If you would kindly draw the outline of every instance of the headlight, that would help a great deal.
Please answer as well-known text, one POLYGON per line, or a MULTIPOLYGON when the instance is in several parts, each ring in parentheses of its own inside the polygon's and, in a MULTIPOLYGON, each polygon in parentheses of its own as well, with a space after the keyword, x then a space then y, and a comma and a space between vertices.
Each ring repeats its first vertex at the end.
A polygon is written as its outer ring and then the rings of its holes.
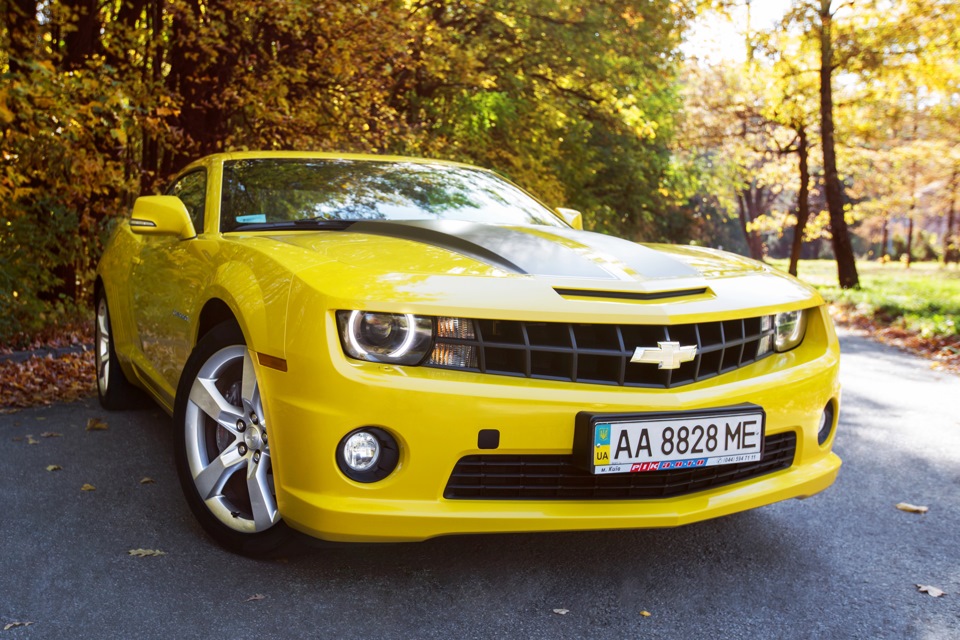
POLYGON ((790 350, 798 346, 802 341, 805 333, 806 315, 802 309, 796 311, 784 312, 776 314, 774 318, 775 336, 774 342, 776 351, 781 352, 790 350))
POLYGON ((430 349, 433 336, 433 319, 407 314, 354 311, 337 311, 341 341, 344 351, 353 358, 374 362, 410 365, 419 364, 430 349))

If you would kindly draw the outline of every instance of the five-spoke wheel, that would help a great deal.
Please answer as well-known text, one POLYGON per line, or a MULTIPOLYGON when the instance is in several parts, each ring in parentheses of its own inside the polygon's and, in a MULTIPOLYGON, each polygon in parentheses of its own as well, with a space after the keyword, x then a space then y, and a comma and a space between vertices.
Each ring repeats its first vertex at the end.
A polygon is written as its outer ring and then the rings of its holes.
POLYGON ((218 542, 235 551, 254 555, 268 552, 276 548, 289 531, 281 522, 274 490, 267 421, 264 412, 254 365, 239 328, 232 323, 219 326, 202 338, 188 361, 178 389, 175 416, 178 471, 188 502, 201 523, 218 542))

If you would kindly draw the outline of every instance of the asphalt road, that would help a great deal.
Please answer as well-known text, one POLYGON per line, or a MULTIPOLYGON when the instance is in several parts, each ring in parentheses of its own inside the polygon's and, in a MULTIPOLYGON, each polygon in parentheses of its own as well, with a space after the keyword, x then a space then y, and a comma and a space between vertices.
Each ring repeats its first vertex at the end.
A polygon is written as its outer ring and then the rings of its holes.
POLYGON ((846 463, 835 486, 818 496, 673 530, 453 537, 416 544, 312 549, 275 561, 253 561, 221 551, 200 531, 181 496, 173 468, 170 422, 159 409, 107 414, 92 400, 0 416, 0 638, 682 638, 960 638, 960 377, 933 372, 926 362, 847 334, 843 338, 843 404, 837 450, 846 463), (904 513, 893 506, 902 501, 930 507, 926 515, 904 513), (948 594, 937 599, 918 591, 916 584, 937 586, 948 594), (131 557, 128 549, 163 549, 160 557, 131 557), (91 416, 107 421, 108 430, 84 430, 91 416), (35 623, 2 631, 9 622, 35 623), (86 482, 97 490, 80 491, 86 482))

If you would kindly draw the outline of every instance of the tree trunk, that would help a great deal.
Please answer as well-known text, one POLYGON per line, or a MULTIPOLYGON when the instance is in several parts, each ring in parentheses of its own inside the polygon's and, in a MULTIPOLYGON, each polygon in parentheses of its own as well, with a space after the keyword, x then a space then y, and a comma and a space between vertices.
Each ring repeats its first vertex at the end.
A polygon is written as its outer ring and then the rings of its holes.
POLYGON ((37 2, 33 0, 7 0, 4 6, 3 17, 8 33, 8 52, 9 70, 11 74, 16 74, 22 71, 25 63, 33 59, 38 27, 37 14, 37 2))
POLYGON ((887 215, 883 215, 882 236, 880 251, 880 260, 885 262, 888 257, 889 229, 889 219, 887 215))
POLYGON ((795 276, 798 274, 798 263, 801 254, 804 230, 809 218, 809 190, 808 143, 805 125, 801 124, 797 127, 798 141, 797 149, 800 180, 797 210, 797 218, 791 250, 789 273, 795 276))
POLYGON ((836 161, 833 114, 832 80, 833 64, 831 0, 820 0, 820 34, 821 55, 820 78, 820 108, 825 190, 830 220, 833 248, 837 263, 839 284, 843 289, 859 287, 859 280, 849 232, 844 216, 843 201, 843 190, 839 178, 836 161))
POLYGON ((63 60, 64 68, 70 70, 81 68, 90 57, 99 51, 100 45, 101 26, 97 0, 66 0, 62 3, 67 20, 72 26, 64 30, 64 47, 65 51, 63 60))
POLYGON ((757 231, 749 229, 749 224, 764 212, 764 206, 763 187, 759 187, 754 183, 750 183, 737 193, 737 199, 739 208, 741 228, 744 234, 750 257, 762 261, 764 257, 763 244, 762 239, 757 231))
POLYGON ((911 206, 910 212, 908 215, 908 229, 906 241, 906 249, 905 254, 906 258, 905 263, 906 268, 910 268, 912 261, 912 250, 914 230, 913 206, 911 206))
POLYGON ((957 189, 960 178, 960 174, 957 167, 955 167, 952 174, 950 184, 950 202, 947 215, 946 226, 943 243, 943 258, 944 264, 958 261, 958 250, 957 241, 955 237, 957 189))

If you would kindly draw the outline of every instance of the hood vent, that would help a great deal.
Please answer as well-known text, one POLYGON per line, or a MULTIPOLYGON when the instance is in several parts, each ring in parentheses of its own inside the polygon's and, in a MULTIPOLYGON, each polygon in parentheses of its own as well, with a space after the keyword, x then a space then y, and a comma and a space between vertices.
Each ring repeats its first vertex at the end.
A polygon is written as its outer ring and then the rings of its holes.
POLYGON ((708 293, 708 287, 657 292, 641 292, 607 291, 580 289, 554 288, 557 293, 563 297, 588 298, 615 300, 651 301, 703 295, 708 293))

